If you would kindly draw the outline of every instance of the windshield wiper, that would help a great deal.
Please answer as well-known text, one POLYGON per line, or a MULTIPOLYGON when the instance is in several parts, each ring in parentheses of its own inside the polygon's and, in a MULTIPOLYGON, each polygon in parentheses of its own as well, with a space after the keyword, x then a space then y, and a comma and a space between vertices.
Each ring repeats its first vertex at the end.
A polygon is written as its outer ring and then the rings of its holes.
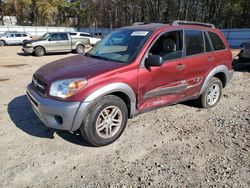
POLYGON ((106 58, 106 57, 94 55, 87 53, 85 53, 85 56, 94 58, 99 59, 105 60, 108 61, 111 59, 106 58))

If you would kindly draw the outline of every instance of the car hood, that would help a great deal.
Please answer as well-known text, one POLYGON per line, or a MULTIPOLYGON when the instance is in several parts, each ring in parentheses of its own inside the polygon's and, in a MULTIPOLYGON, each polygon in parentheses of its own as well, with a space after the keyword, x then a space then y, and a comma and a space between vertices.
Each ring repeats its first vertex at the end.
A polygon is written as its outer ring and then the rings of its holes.
POLYGON ((81 55, 75 55, 77 56, 73 56, 55 61, 44 66, 37 70, 35 74, 37 78, 42 79, 45 83, 49 83, 57 80, 73 78, 89 78, 106 72, 109 71, 122 67, 126 65, 125 63, 114 62, 101 60, 88 57, 81 55))

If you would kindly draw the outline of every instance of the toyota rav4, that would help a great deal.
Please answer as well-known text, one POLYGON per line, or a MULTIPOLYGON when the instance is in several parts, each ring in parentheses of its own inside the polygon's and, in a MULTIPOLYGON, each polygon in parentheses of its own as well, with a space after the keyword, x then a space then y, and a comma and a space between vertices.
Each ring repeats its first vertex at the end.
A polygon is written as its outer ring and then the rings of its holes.
POLYGON ((86 141, 95 146, 107 145, 118 139, 124 130, 128 119, 138 114, 160 107, 188 100, 195 99, 205 108, 212 108, 218 103, 222 95, 222 90, 229 82, 233 75, 232 62, 232 54, 228 44, 222 33, 211 24, 181 21, 175 21, 171 25, 161 24, 151 24, 137 25, 121 28, 111 33, 87 53, 83 55, 78 55, 55 61, 40 68, 33 75, 32 82, 27 87, 27 95, 36 114, 46 126, 56 129, 75 131, 79 129, 86 141))

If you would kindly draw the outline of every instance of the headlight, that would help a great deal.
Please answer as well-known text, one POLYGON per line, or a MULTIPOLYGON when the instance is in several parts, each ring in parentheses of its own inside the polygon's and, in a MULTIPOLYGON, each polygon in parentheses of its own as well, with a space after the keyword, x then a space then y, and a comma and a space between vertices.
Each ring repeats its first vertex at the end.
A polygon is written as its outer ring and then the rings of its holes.
POLYGON ((32 47, 32 45, 33 44, 30 43, 26 44, 26 47, 32 47))
POLYGON ((77 92, 83 88, 87 85, 87 80, 84 78, 75 78, 77 79, 72 79, 60 80, 52 83, 51 87, 50 88, 50 95, 53 96, 62 98, 66 98, 71 96, 75 94, 77 92))

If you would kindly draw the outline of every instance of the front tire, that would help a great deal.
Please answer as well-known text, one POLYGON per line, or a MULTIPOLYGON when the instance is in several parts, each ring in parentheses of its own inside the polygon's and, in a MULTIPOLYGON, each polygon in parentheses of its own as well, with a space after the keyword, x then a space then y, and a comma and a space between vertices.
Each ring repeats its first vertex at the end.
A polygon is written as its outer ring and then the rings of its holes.
POLYGON ((94 146, 102 146, 110 144, 119 138, 125 129, 128 117, 128 110, 126 105, 123 100, 116 96, 108 95, 103 97, 99 100, 94 102, 90 107, 87 112, 81 125, 80 130, 85 140, 89 143, 94 146))
POLYGON ((5 46, 6 45, 5 41, 1 40, 0 41, 0 46, 5 46))
POLYGON ((198 100, 198 105, 199 103, 201 107, 206 108, 206 109, 211 108, 217 105, 222 95, 222 87, 223 89, 222 83, 219 78, 213 77, 208 86, 204 92, 200 97, 198 100))
POLYGON ((35 50, 35 55, 39 57, 43 56, 45 53, 45 51, 43 47, 36 47, 35 50))

